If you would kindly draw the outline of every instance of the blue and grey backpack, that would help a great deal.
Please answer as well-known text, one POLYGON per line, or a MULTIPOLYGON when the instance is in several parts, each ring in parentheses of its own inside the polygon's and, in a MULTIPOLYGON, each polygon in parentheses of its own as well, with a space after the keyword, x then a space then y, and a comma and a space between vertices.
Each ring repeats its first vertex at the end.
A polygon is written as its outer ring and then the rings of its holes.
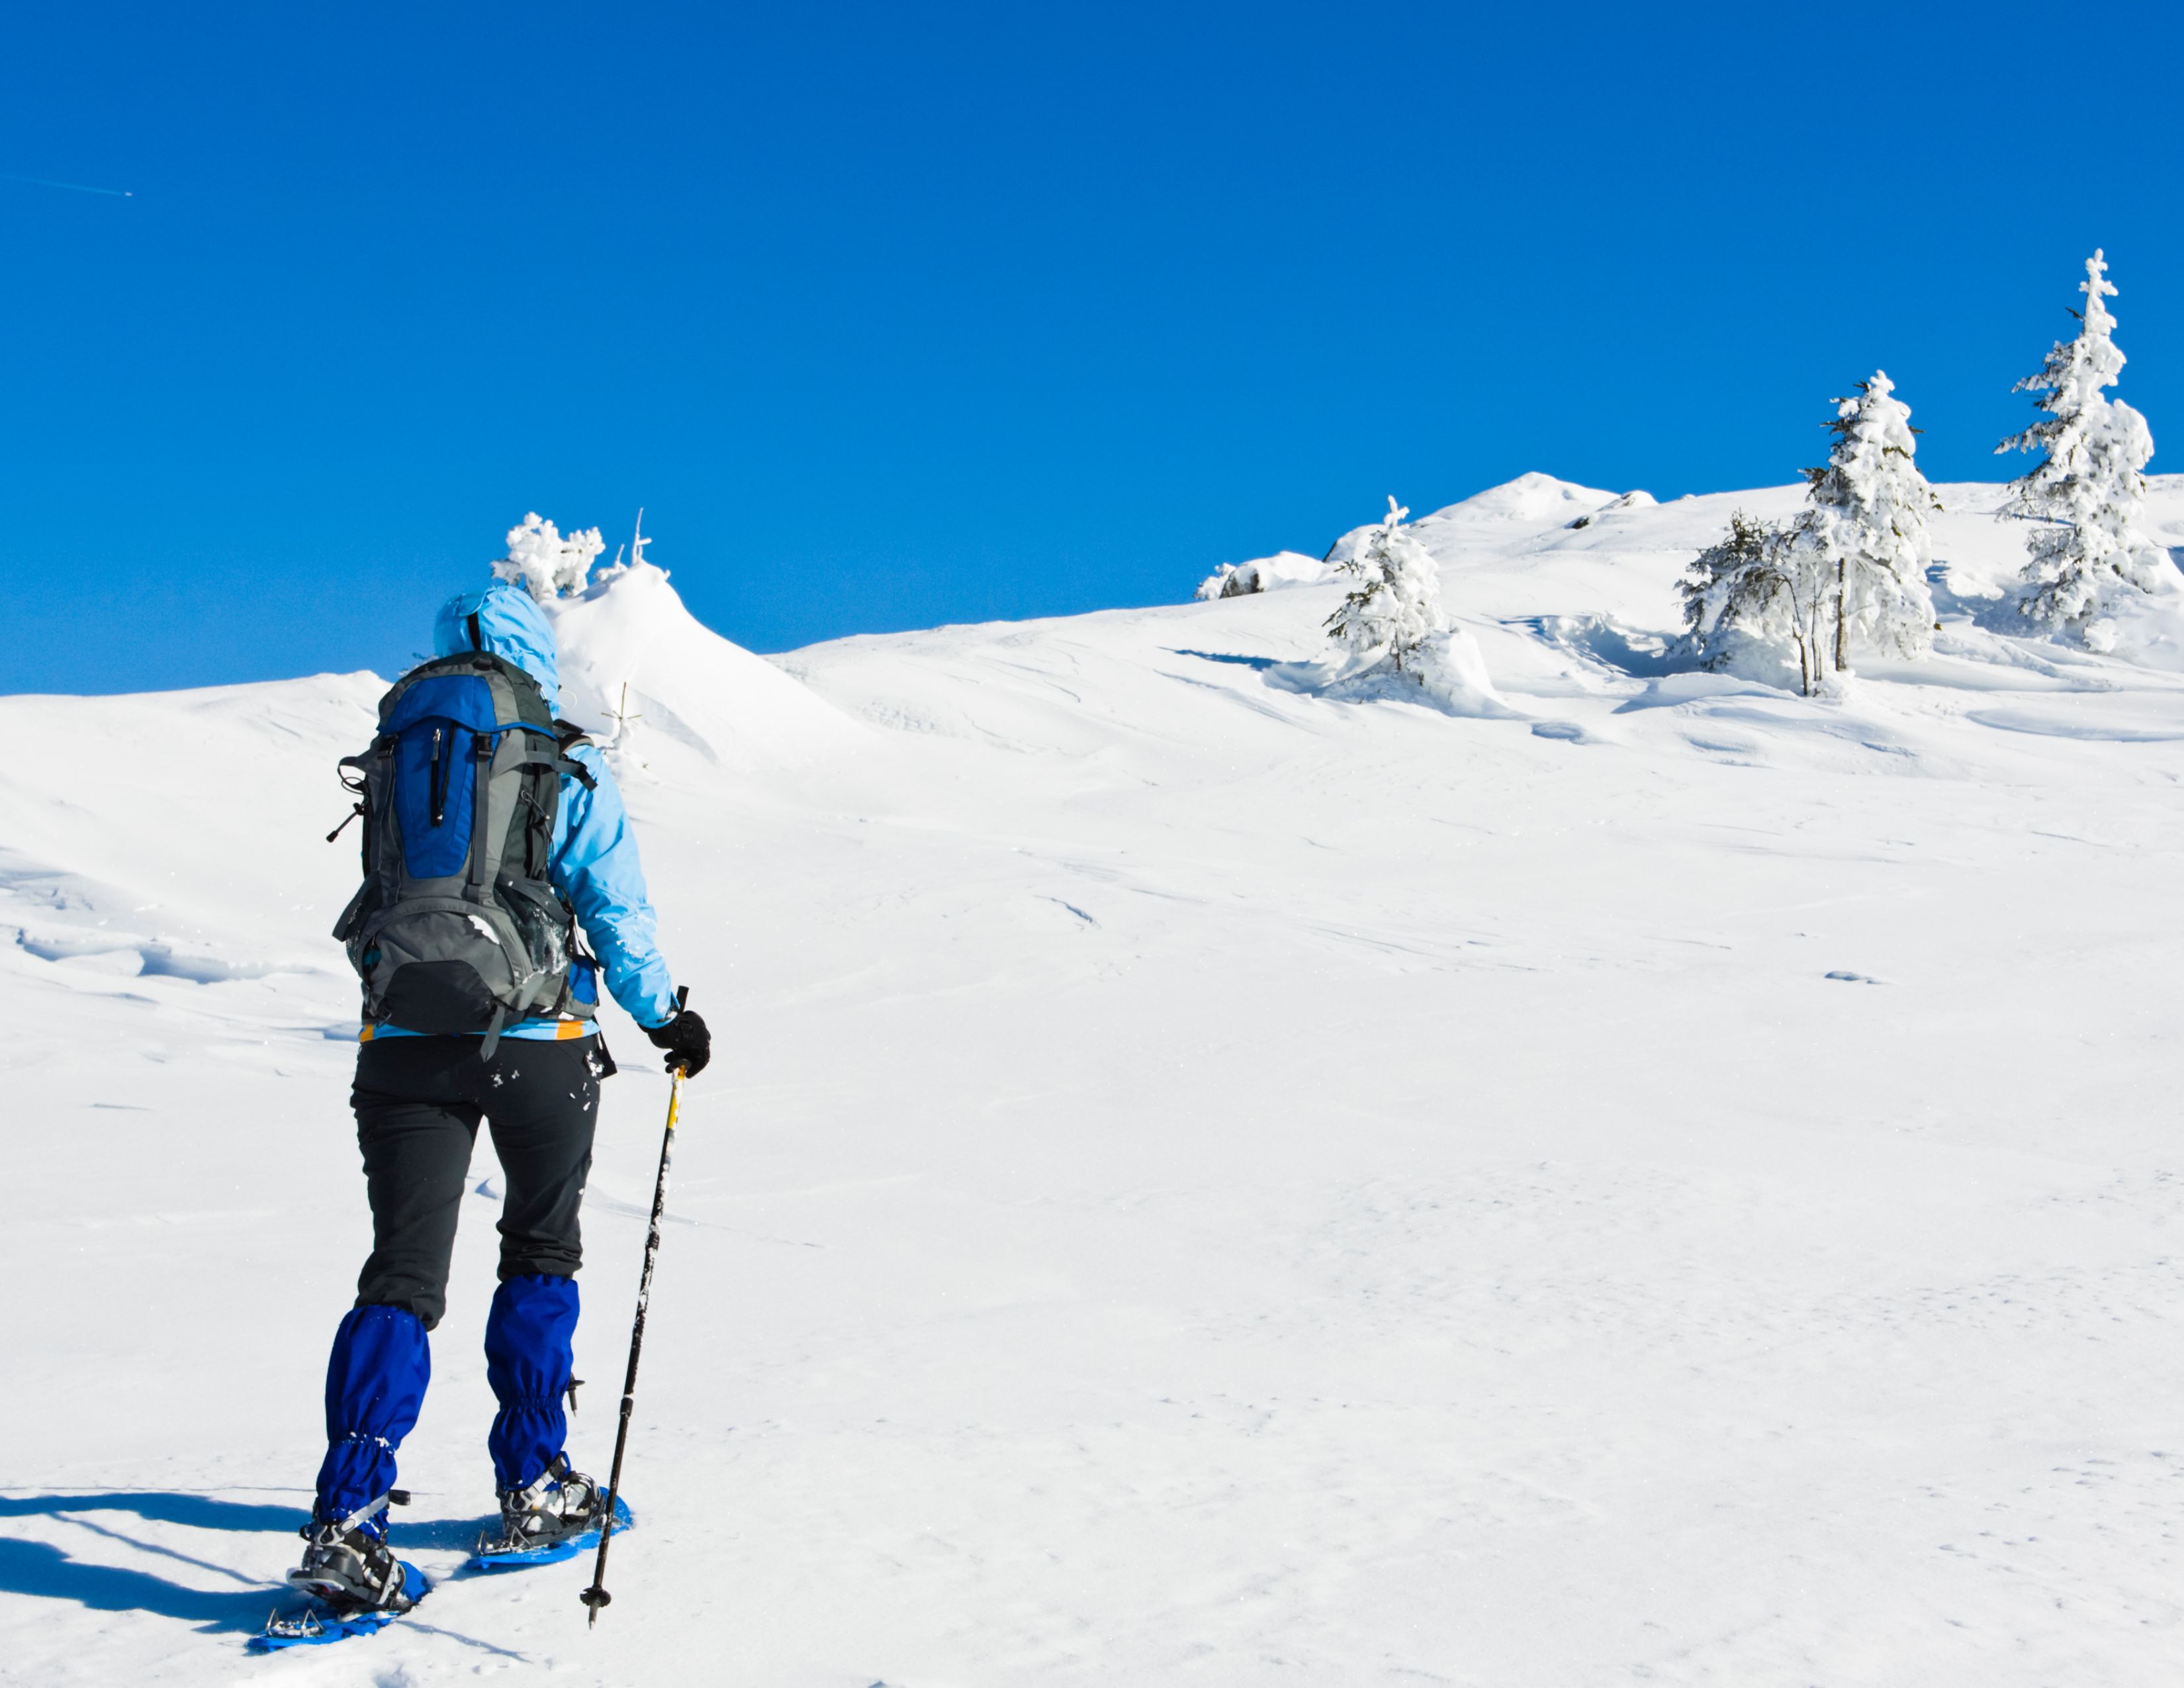
POLYGON ((518 665, 490 652, 470 651, 426 661, 398 680, 380 702, 379 733, 365 754, 343 759, 343 783, 358 798, 352 818, 361 817, 364 883, 333 929, 362 979, 365 1020, 415 1033, 482 1034, 489 1058, 505 1026, 527 1017, 593 1013, 571 990, 572 963, 582 956, 571 908, 550 882, 550 859, 563 775, 593 787, 593 774, 569 755, 581 732, 553 718, 537 682, 518 665))

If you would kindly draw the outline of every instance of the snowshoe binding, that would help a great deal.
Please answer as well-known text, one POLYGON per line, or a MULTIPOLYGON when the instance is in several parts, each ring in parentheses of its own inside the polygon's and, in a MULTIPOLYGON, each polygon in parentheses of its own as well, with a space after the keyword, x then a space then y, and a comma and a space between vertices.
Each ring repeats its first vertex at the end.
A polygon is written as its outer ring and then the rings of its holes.
POLYGON ((412 1608, 426 1591, 426 1582, 416 1568, 396 1557, 385 1539, 386 1510, 392 1501, 407 1501, 406 1494, 380 1496, 343 1519, 310 1521, 299 1530, 306 1543, 301 1563, 287 1574, 286 1581, 310 1597, 300 1608, 270 1614, 265 1630, 250 1641, 253 1651, 266 1652, 300 1645, 319 1645, 375 1632, 412 1608))
MULTIPOLYGON (((597 1544, 605 1498, 594 1479, 571 1468, 565 1455, 559 1455, 535 1482, 525 1489, 500 1491, 501 1524, 499 1534, 482 1533, 473 1562, 480 1566, 509 1566, 547 1563, 566 1560, 597 1544)), ((616 1497, 614 1512, 614 1529, 618 1535, 630 1528, 633 1520, 627 1506, 616 1497)))

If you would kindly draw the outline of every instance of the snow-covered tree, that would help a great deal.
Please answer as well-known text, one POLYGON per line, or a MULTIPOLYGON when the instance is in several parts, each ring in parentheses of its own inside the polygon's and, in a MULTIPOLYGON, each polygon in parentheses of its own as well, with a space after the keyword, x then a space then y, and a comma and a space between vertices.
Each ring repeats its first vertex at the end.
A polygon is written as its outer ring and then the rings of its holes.
POLYGON ((1724 667, 1757 655, 1771 662, 1793 653, 1798 660, 1802 688, 1809 695, 1823 691, 1834 668, 1836 565, 1816 542, 1804 515, 1787 526, 1758 522, 1737 510, 1724 538, 1698 554, 1679 585, 1684 598, 1687 649, 1707 667, 1724 667))
POLYGON ((1914 463, 1915 432, 1884 370, 1858 384, 1857 396, 1836 400, 1837 419, 1830 426, 1836 440, 1826 465, 1807 471, 1809 504, 1798 523, 1835 571, 1831 667, 1846 671, 1855 649, 1910 658, 1930 649, 1936 617, 1925 574, 1931 556, 1925 518, 1941 505, 1914 463))
POLYGON ((1724 538, 1698 554, 1677 584, 1683 603, 1686 639, 1695 655, 1708 663, 1721 656, 1720 643, 1734 630, 1743 629, 1760 635, 1767 627, 1774 588, 1774 571, 1763 566, 1770 544, 1780 537, 1778 529, 1754 520, 1741 510, 1733 512, 1724 538))
POLYGON ((2161 591, 2176 580, 2167 554, 2140 529, 2144 466, 2154 451, 2148 426, 2136 409, 2102 392, 2115 384, 2126 359, 2112 339, 2114 320, 2103 302, 2118 290, 2106 280, 2104 254, 2098 249, 2087 262, 2080 332, 2071 343, 2056 343, 2038 373, 2018 382, 2014 389, 2044 394, 2036 403, 2047 417, 1996 448, 2045 452, 2045 459, 2014 484, 2001 513, 2036 522, 2030 537, 2020 610, 2042 627, 2082 630, 2116 591, 2161 591))
POLYGON ((1388 514, 1339 570, 1358 581, 1325 624, 1333 640, 1361 657, 1378 654, 1378 661, 1404 672, 1426 642, 1447 630, 1448 621, 1440 605, 1438 570, 1423 546, 1401 526, 1409 511, 1390 497, 1388 514))
POLYGON ((534 599, 543 603, 560 596, 582 594, 592 562, 604 549, 599 528, 574 531, 564 537, 553 522, 527 512, 521 525, 507 532, 507 555, 492 565, 496 577, 524 584, 534 599))
POLYGON ((628 560, 625 562, 625 548, 618 544, 616 559, 591 578, 590 586, 593 591, 604 589, 617 580, 647 565, 645 549, 655 541, 642 532, 643 506, 637 513, 632 541, 627 548, 628 560))
POLYGON ((1762 524, 1737 511, 1724 538, 1695 558, 1682 581, 1687 648, 1708 666, 1728 666, 1749 651, 1795 652, 1805 694, 1825 692, 1858 649, 1915 657, 1930 648, 1935 614, 1924 575, 1931 554, 1925 520, 1939 504, 1914 464, 1914 433, 1885 372, 1878 372, 1851 397, 1838 399, 1829 462, 1808 471, 1808 506, 1786 526, 1762 524))

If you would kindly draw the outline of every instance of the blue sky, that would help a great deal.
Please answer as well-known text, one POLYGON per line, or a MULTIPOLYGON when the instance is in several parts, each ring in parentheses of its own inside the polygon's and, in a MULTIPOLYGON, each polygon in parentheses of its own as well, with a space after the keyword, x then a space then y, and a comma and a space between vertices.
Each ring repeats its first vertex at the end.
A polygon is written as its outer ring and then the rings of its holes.
POLYGON ((1999 477, 1992 445, 2031 415, 2010 387, 2060 334, 2091 248, 2109 250, 2129 398, 2163 441, 2184 426, 2184 240, 2176 211, 2178 27, 2165 8, 2109 5, 2075 21, 2054 7, 1292 6, 19 6, 0 25, 0 172, 131 191, 127 198, 0 180, 0 567, 9 606, 0 691, 136 689, 404 664, 446 592, 476 582, 526 510, 622 536, 638 505, 691 607, 729 637, 771 651, 844 633, 1181 599, 1216 562, 1325 544, 1396 493, 1421 513, 1529 469, 1659 496, 1786 482, 1822 452, 1826 398, 1884 365, 1914 409, 1932 478, 1999 477))

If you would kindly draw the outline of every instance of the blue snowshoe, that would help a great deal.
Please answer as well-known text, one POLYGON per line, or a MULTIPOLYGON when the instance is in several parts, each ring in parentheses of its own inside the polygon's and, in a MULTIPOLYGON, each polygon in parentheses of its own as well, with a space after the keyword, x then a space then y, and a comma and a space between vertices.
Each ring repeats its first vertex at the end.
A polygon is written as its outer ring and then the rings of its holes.
MULTIPOLYGON (((593 1479, 572 1469, 561 1454, 529 1488, 500 1491, 502 1518, 499 1533, 482 1533, 471 1563, 478 1568, 497 1568, 560 1563, 598 1546, 605 1497, 593 1479)), ((618 1496, 614 1501, 613 1531, 618 1535, 633 1528, 633 1515, 618 1496)))
POLYGON ((266 1652, 301 1646, 319 1646, 376 1633, 398 1618, 429 1591, 429 1584, 414 1565, 399 1560, 410 1602, 400 1609, 356 1607, 315 1597, 302 1606, 285 1613, 277 1609, 269 1616, 265 1630, 248 1640, 248 1651, 266 1652))
POLYGON ((429 1584, 415 1565, 397 1558, 385 1540, 386 1510, 394 1496, 382 1496, 344 1519, 309 1522, 300 1532, 307 1543, 301 1563, 287 1574, 287 1581, 308 1596, 303 1604, 284 1613, 277 1607, 269 1617, 265 1630, 248 1642, 250 1651, 269 1652, 297 1646, 321 1645, 376 1632, 413 1607, 429 1591, 429 1584))

